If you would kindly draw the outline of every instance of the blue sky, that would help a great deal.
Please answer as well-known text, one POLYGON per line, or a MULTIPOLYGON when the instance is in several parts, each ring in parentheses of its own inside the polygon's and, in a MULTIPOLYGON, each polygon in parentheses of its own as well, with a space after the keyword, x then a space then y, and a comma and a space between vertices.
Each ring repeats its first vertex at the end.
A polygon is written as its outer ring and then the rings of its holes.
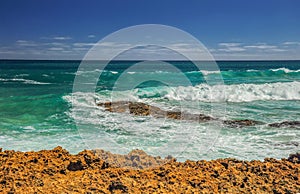
POLYGON ((130 0, 95 0, 83 1, 61 0, 2 0, 0 8, 0 58, 5 59, 81 59, 93 45, 107 35, 113 32, 129 26, 141 24, 161 24, 173 26, 183 30, 193 35, 205 45, 216 59, 300 59, 300 1, 296 0, 248 1, 244 0, 210 0, 177 1, 166 0, 162 1, 130 0))

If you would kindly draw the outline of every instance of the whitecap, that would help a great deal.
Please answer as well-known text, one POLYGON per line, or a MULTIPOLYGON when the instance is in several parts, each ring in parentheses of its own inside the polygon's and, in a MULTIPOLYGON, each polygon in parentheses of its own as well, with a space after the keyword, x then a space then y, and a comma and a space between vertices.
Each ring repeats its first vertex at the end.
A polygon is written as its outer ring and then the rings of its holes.
POLYGON ((300 69, 296 70, 291 70, 287 68, 280 68, 276 69, 270 69, 270 71, 277 72, 278 71, 282 71, 286 73, 300 72, 300 69))
POLYGON ((9 82, 20 82, 26 84, 41 85, 50 84, 52 83, 41 82, 33 80, 28 79, 18 78, 6 79, 0 78, 0 81, 9 82))
POLYGON ((137 72, 126 72, 129 74, 135 74, 137 72))
POLYGON ((192 101, 215 102, 246 102, 262 100, 300 100, 300 82, 295 81, 293 82, 279 82, 275 83, 255 84, 244 84, 222 85, 217 85, 211 86, 207 84, 202 84, 195 86, 180 87, 174 88, 169 88, 165 97, 171 100, 186 101, 192 101))
POLYGON ((214 74, 218 74, 222 72, 218 71, 213 71, 201 70, 200 72, 204 75, 214 74))
POLYGON ((109 71, 113 74, 118 74, 118 72, 116 71, 109 71))

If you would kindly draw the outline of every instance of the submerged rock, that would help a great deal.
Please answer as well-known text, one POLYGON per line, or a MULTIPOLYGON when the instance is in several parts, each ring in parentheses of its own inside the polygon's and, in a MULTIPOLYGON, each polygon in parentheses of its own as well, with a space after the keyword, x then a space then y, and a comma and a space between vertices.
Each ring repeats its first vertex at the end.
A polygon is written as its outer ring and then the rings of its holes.
POLYGON ((282 122, 269 124, 270 127, 282 128, 286 127, 295 128, 300 128, 300 121, 284 121, 282 122))
POLYGON ((253 120, 245 119, 243 120, 227 120, 223 121, 224 124, 230 127, 236 127, 236 128, 248 126, 260 125, 263 124, 262 122, 253 120))

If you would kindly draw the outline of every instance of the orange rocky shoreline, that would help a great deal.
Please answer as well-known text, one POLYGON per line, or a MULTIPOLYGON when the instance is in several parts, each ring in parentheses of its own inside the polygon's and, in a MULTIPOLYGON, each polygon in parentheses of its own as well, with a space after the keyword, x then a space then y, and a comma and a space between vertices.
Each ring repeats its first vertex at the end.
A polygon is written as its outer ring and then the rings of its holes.
POLYGON ((267 158, 263 161, 242 161, 230 158, 207 161, 203 160, 195 161, 177 162, 175 158, 170 157, 164 158, 150 156, 140 150, 134 150, 126 155, 113 154, 102 150, 86 150, 74 155, 70 154, 67 150, 57 147, 51 150, 45 150, 33 152, 2 151, 0 148, 0 193, 117 193, 300 193, 300 154, 295 154, 291 155, 286 159, 276 160, 278 159, 267 158))

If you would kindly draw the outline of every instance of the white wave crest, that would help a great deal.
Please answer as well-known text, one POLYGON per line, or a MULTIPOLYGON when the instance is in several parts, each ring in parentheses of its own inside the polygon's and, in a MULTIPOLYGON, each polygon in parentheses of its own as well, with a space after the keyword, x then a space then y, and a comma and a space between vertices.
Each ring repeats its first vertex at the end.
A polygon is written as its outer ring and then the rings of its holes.
POLYGON ((135 74, 137 72, 126 72, 129 74, 135 74))
MULTIPOLYGON (((221 85, 215 85, 211 86, 207 84, 202 84, 195 86, 187 86, 171 87, 165 86, 141 88, 136 88, 132 90, 122 91, 102 91, 101 94, 91 94, 81 93, 77 94, 76 103, 77 104, 84 102, 85 106, 94 106, 95 101, 100 102, 114 100, 118 101, 119 100, 144 101, 148 99, 156 99, 158 98, 179 101, 190 101, 213 102, 245 102, 258 101, 260 100, 265 101, 300 100, 300 82, 295 81, 293 82, 282 82, 259 84, 243 84, 221 85), (89 103, 85 102, 87 99, 89 103)), ((65 100, 71 101, 70 97, 65 97, 65 100)))
POLYGON ((7 82, 20 82, 26 84, 41 85, 50 84, 52 83, 41 82, 33 80, 28 79, 18 78, 6 79, 0 78, 0 81, 7 82))
MULTIPOLYGON (((276 72, 281 71, 283 71, 285 73, 295 73, 300 72, 300 69, 296 70, 291 70, 287 68, 282 67, 284 68, 271 69, 265 71, 270 71, 276 72)), ((255 72, 264 71, 266 70, 261 70, 253 69, 249 69, 245 71, 248 72, 255 72)))
POLYGON ((255 84, 247 84, 225 85, 218 85, 210 86, 206 84, 201 84, 196 86, 180 87, 170 89, 164 97, 173 100, 177 100, 184 101, 182 100, 193 101, 216 102, 246 102, 262 100, 300 100, 300 82, 279 82, 275 83, 255 84))
POLYGON ((118 74, 118 72, 116 71, 110 71, 110 73, 114 74, 118 74))
POLYGON ((245 71, 248 72, 257 72, 261 70, 252 69, 249 69, 245 71))
POLYGON ((270 69, 270 70, 275 72, 280 71, 284 71, 286 73, 300 72, 300 69, 296 70, 291 70, 287 68, 280 68, 276 69, 270 69))
POLYGON ((200 72, 204 75, 215 74, 219 74, 222 72, 220 71, 212 71, 202 70, 200 72))

